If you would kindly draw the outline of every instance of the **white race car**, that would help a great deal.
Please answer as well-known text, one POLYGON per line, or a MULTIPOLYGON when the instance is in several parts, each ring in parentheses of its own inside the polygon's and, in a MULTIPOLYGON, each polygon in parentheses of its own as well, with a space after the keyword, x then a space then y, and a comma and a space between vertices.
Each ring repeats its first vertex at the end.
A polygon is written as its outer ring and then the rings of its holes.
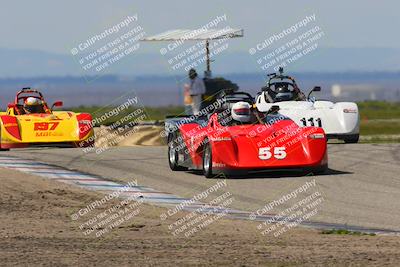
POLYGON ((310 97, 310 93, 322 90, 319 86, 314 87, 306 97, 300 90, 292 77, 283 75, 282 67, 279 74, 273 73, 268 75, 270 78, 267 84, 258 95, 256 99, 256 106, 259 112, 267 112, 273 106, 279 106, 279 113, 290 118, 300 126, 315 126, 322 127, 327 135, 328 139, 338 139, 342 140, 346 143, 357 143, 359 139, 359 126, 360 118, 357 104, 352 102, 341 102, 335 103, 328 101, 315 100, 315 97, 310 97))

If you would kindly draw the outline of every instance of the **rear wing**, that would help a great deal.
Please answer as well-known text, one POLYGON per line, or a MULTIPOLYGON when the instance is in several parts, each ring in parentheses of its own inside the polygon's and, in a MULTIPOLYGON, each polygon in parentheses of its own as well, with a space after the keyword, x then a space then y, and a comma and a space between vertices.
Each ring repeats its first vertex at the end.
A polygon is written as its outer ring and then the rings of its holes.
POLYGON ((223 98, 224 98, 226 103, 233 103, 241 101, 248 102, 249 104, 253 104, 254 103, 254 99, 249 93, 239 91, 241 92, 234 92, 229 94, 225 94, 220 97, 223 98))
POLYGON ((254 101, 254 97, 252 97, 249 93, 240 91, 238 92, 232 92, 228 94, 222 94, 220 97, 221 100, 222 98, 223 103, 221 108, 222 110, 231 109, 234 103, 241 102, 248 102, 252 107, 255 102, 254 101))

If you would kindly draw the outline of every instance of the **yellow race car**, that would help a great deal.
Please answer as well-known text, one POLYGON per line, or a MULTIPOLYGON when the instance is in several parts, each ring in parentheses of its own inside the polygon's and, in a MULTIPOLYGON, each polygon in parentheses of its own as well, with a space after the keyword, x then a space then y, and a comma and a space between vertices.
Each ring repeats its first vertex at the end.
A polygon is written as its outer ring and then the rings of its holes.
POLYGON ((59 107, 64 104, 60 101, 56 101, 50 108, 39 91, 28 88, 24 88, 16 94, 14 103, 8 104, 7 112, 0 112, 0 150, 6 150, 13 148, 21 148, 33 146, 79 147, 90 147, 94 146, 94 133, 93 129, 92 116, 87 113, 76 113, 68 111, 53 111, 53 107, 59 107))

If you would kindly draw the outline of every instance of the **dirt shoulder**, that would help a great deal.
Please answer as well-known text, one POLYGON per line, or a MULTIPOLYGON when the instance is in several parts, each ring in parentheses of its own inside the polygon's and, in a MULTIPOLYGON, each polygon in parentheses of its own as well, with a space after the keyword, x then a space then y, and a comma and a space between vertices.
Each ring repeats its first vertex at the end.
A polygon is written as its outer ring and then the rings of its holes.
POLYGON ((95 128, 96 139, 95 143, 96 147, 128 146, 134 146, 138 145, 149 146, 153 146, 166 145, 166 141, 163 136, 164 126, 152 126, 140 125, 130 128, 121 128, 112 130, 108 127, 104 126, 98 127, 95 128))
MULTIPOLYGON (((78 265, 85 266, 128 265, 133 266, 220 265, 247 266, 279 266, 318 265, 323 266, 351 264, 355 266, 376 265, 397 265, 400 260, 400 238, 388 236, 356 236, 322 235, 318 231, 299 228, 290 231, 276 238, 272 236, 262 236, 256 228, 257 223, 244 221, 220 219, 188 238, 181 236, 173 236, 167 227, 177 219, 169 218, 164 221, 160 221, 160 215, 165 209, 142 204, 138 215, 114 228, 100 237, 93 235, 84 235, 80 227, 82 220, 73 221, 70 216, 90 203, 105 197, 102 194, 84 190, 61 183, 0 168, 0 265, 32 265, 61 266, 78 265)), ((111 200, 96 209, 97 213, 113 207, 121 201, 111 200)))

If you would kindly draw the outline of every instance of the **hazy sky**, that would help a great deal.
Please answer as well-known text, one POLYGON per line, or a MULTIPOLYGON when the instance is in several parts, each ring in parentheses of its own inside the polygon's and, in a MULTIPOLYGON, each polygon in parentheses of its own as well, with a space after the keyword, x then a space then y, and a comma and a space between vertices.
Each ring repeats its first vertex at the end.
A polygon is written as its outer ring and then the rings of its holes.
MULTIPOLYGON (((15 48, 32 49, 67 54, 71 47, 119 21, 127 15, 137 13, 139 17, 139 22, 143 27, 147 34, 155 34, 166 30, 178 28, 196 28, 206 23, 212 18, 218 15, 226 14, 228 20, 227 24, 232 27, 244 28, 246 37, 234 42, 231 49, 247 51, 249 47, 264 39, 269 35, 282 30, 308 15, 316 14, 316 24, 320 26, 326 34, 320 46, 329 47, 381 47, 400 48, 400 34, 398 34, 400 1, 387 1, 365 0, 347 1, 343 0, 335 1, 230 1, 226 0, 190 1, 157 1, 153 0, 139 1, 71 0, 66 1, 40 0, 33 1, 1 0, 0 17, 0 48, 15 48)), ((149 44, 140 52, 150 52, 153 48, 149 44)))

